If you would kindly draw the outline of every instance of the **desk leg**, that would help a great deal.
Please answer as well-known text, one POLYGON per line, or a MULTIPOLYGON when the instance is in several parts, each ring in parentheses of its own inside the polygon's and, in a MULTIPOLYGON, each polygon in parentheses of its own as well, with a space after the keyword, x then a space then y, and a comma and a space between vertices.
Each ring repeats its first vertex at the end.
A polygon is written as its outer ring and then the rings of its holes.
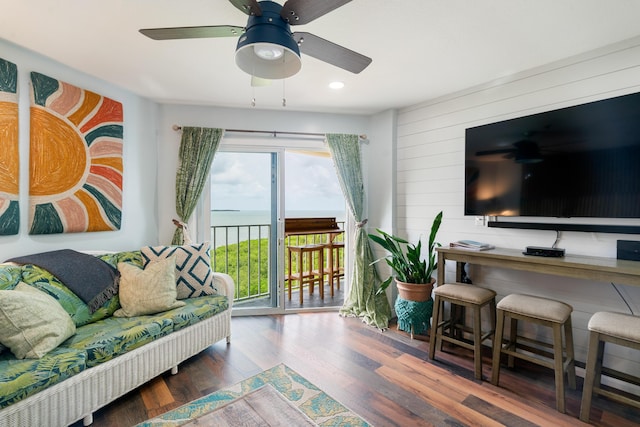
POLYGON ((456 272, 455 279, 457 283, 462 283, 462 275, 465 263, 460 262, 456 262, 456 272))
MULTIPOLYGON (((436 284, 439 286, 446 283, 445 278, 445 270, 446 262, 445 255, 442 251, 438 253, 437 270, 437 280, 436 284)), ((462 283, 463 273, 465 263, 461 262, 456 262, 455 282, 462 283)))
POLYGON ((445 283, 445 257, 444 253, 440 252, 438 253, 437 270, 437 284, 435 285, 439 286, 445 283))

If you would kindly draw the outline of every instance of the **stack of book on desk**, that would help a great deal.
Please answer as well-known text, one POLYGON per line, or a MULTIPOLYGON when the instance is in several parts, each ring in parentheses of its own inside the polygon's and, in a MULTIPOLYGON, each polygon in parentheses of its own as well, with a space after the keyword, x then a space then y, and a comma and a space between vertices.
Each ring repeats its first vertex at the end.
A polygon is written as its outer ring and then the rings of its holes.
POLYGON ((471 240, 460 240, 455 242, 450 243, 450 247, 453 248, 465 249, 467 250, 482 251, 492 249, 494 249, 494 246, 487 243, 484 243, 471 240))

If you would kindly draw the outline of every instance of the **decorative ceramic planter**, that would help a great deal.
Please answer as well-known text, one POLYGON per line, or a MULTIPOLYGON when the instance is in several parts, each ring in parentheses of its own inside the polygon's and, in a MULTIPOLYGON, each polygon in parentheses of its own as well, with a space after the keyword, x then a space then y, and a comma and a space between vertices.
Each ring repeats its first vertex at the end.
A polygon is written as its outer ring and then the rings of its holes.
POLYGON ((400 298, 410 301, 422 302, 427 301, 431 298, 431 295, 435 281, 436 280, 432 278, 431 282, 427 284, 418 284, 408 283, 402 282, 396 279, 396 283, 398 290, 400 298))

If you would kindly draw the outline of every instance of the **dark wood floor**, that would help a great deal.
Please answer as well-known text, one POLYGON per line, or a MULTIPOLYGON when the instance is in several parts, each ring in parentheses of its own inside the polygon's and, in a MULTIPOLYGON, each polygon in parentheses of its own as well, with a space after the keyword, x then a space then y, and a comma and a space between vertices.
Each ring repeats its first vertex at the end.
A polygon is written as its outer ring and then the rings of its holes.
MULTIPOLYGON (((450 347, 433 363, 427 359, 428 343, 426 339, 411 339, 394 327, 383 333, 362 323, 359 319, 339 317, 336 313, 306 313, 275 316, 237 317, 232 320, 232 338, 230 346, 221 341, 182 364, 177 375, 165 374, 96 413, 94 425, 111 427, 130 426, 217 390, 234 384, 277 364, 284 363, 376 426, 518 426, 564 426, 583 425, 578 419, 582 382, 579 377, 578 391, 567 391, 567 416, 555 411, 554 382, 550 371, 530 365, 521 365, 517 371, 501 370, 501 387, 494 387, 489 382, 473 380, 472 362, 466 350, 450 347)), ((595 397, 591 423, 596 425, 622 427, 640 425, 640 411, 595 397)), ((485 378, 490 376, 489 355, 487 350, 484 367, 485 378)))

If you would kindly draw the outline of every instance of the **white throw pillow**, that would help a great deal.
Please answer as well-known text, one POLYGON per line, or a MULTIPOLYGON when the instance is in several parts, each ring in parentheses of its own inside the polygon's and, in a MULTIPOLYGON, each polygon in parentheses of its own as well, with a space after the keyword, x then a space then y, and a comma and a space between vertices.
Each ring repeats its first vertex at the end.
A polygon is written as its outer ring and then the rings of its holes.
POLYGON ((148 263, 143 270, 134 265, 126 263, 118 263, 120 274, 119 296, 121 308, 115 311, 114 317, 132 317, 140 315, 152 314, 183 306, 184 302, 176 300, 175 263, 175 256, 148 263))
POLYGON ((11 350, 18 359, 31 358, 39 358, 55 348, 76 332, 75 324, 69 315, 54 298, 42 291, 21 281, 13 290, 0 290, 0 342, 11 350))
POLYGON ((203 296, 217 293, 213 281, 213 274, 210 265, 211 261, 210 254, 210 242, 205 243, 179 246, 149 246, 141 248, 141 252, 145 265, 150 262, 166 258, 172 256, 176 256, 176 282, 178 299, 182 299, 203 296))

